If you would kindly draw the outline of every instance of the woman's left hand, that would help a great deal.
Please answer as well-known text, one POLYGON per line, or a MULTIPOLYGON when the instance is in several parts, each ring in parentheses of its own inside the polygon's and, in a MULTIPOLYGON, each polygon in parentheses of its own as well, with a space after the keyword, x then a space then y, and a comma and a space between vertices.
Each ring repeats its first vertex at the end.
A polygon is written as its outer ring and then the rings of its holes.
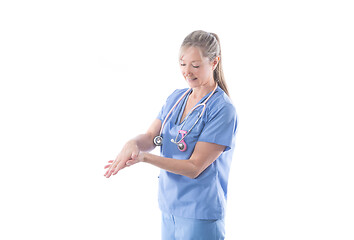
POLYGON ((135 164, 143 161, 145 154, 144 152, 140 152, 137 156, 133 156, 133 158, 132 159, 127 161, 126 164, 126 166, 131 166, 135 164))

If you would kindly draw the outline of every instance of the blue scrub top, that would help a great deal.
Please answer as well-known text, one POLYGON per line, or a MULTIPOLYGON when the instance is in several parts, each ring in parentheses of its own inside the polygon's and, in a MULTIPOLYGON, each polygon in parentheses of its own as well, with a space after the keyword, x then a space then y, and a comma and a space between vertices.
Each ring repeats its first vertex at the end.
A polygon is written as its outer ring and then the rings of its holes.
MULTIPOLYGON (((237 125, 237 117, 235 108, 226 93, 218 86, 216 90, 206 104, 206 110, 201 118, 184 140, 187 146, 187 150, 183 152, 179 151, 178 146, 170 141, 175 138, 183 123, 181 119, 188 97, 191 92, 186 95, 176 107, 169 117, 162 132, 163 142, 160 151, 161 156, 169 158, 180 159, 189 159, 193 152, 197 141, 208 142, 226 146, 223 153, 207 168, 195 179, 169 172, 161 169, 159 177, 159 206, 162 211, 180 217, 199 219, 223 219, 225 212, 227 193, 228 177, 235 144, 235 137, 237 125)), ((163 122, 166 116, 170 110, 187 89, 177 89, 168 97, 157 118, 163 122)), ((182 129, 188 131, 193 125, 202 110, 202 106, 193 111, 186 121, 182 129)), ((212 93, 210 92, 200 100, 200 104, 212 93)), ((177 140, 181 138, 180 134, 177 140)))

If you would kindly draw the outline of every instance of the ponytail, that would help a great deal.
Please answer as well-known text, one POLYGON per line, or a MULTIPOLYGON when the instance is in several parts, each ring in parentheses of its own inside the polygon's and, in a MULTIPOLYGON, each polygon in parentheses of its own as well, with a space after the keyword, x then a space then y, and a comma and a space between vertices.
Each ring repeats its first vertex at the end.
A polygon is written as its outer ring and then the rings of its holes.
POLYGON ((224 92, 229 96, 229 93, 225 79, 222 66, 222 60, 221 53, 220 42, 219 38, 216 33, 211 33, 216 39, 218 43, 219 47, 219 52, 218 57, 219 55, 220 59, 215 69, 214 68, 213 76, 215 81, 224 92))

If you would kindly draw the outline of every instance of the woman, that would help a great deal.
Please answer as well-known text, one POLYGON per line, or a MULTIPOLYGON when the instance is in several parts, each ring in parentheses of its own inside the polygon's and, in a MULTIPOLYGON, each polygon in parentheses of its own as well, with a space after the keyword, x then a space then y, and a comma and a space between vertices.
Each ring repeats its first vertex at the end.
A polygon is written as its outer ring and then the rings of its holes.
POLYGON ((146 133, 142 134, 127 142, 115 160, 109 161, 108 169, 105 175, 107 178, 124 168, 140 162, 146 162, 161 168, 159 179, 159 205, 162 212, 162 239, 204 239, 224 239, 225 232, 224 227, 225 208, 226 204, 228 176, 234 148, 237 123, 236 111, 229 98, 221 64, 221 56, 219 39, 216 34, 202 31, 194 31, 185 38, 180 48, 180 70, 191 89, 175 90, 168 98, 157 117, 146 133), (161 146, 160 156, 147 153, 157 146, 161 146))

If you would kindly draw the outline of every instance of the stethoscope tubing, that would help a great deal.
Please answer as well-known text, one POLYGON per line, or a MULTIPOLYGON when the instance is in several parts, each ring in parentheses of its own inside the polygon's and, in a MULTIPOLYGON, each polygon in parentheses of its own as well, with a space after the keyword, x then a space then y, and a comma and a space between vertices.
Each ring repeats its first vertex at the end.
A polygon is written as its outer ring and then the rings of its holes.
POLYGON ((163 130, 166 122, 168 118, 172 112, 176 107, 178 104, 186 95, 192 88, 189 88, 179 99, 174 105, 169 112, 165 118, 162 124, 161 129, 159 135, 161 136, 163 130))
POLYGON ((194 127, 203 115, 206 107, 205 103, 200 103, 202 104, 199 104, 192 108, 191 110, 185 118, 183 123, 181 127, 180 126, 180 130, 182 130, 186 121, 189 117, 189 116, 197 107, 202 106, 203 106, 203 111, 202 109, 201 115, 200 113, 197 119, 192 126, 182 138, 178 141, 177 142, 178 134, 176 137, 174 141, 174 142, 178 144, 179 143, 185 138, 194 127))
MULTIPOLYGON (((183 123, 180 129, 181 131, 184 126, 188 118, 193 111, 197 108, 201 106, 203 106, 203 109, 196 121, 195 121, 193 125, 181 139, 178 142, 177 140, 179 133, 177 135, 174 141, 170 140, 174 143, 178 145, 180 142, 184 140, 184 139, 194 127, 203 115, 205 111, 207 102, 215 92, 218 86, 218 84, 216 84, 215 88, 205 101, 202 103, 198 104, 191 109, 185 118, 183 123)), ((166 122, 168 118, 172 112, 176 107, 178 104, 186 95, 191 89, 190 87, 179 99, 171 109, 165 118, 160 131, 160 137, 161 135, 163 130, 166 122)))

